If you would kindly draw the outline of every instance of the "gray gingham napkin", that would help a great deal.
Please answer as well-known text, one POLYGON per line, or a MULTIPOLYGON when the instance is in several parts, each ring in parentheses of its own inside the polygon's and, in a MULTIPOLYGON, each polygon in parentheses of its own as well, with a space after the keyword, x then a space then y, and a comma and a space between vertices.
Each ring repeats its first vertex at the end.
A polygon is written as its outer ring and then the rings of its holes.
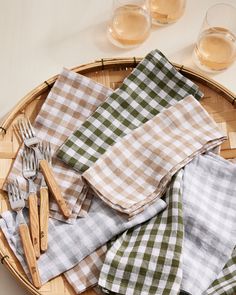
MULTIPOLYGON (((72 132, 82 124, 85 120, 111 92, 111 90, 100 84, 86 77, 69 70, 64 69, 56 81, 41 109, 34 123, 34 127, 37 135, 41 140, 46 140, 51 143, 52 151, 53 154, 72 132)), ((88 209, 89 205, 89 199, 84 200, 86 194, 82 194, 83 184, 79 175, 70 167, 53 156, 53 171, 60 187, 63 196, 67 201, 72 212, 70 220, 65 220, 59 211, 57 204, 50 198, 50 216, 60 220, 71 222, 78 216, 83 216, 88 209)), ((25 190, 27 184, 22 175, 22 163, 20 154, 22 149, 20 149, 8 178, 7 180, 10 181, 17 178, 23 190, 25 190)), ((40 183, 40 173, 36 182, 40 183)))
MULTIPOLYGON (((115 293, 130 295, 161 294, 178 294, 181 288, 181 294, 204 295, 223 295, 229 294, 233 295, 236 289, 236 282, 235 278, 236 270, 235 248, 236 240, 236 165, 231 163, 212 153, 197 156, 185 167, 182 180, 182 190, 167 190, 167 199, 168 209, 161 213, 158 217, 154 218, 142 225, 127 231, 118 239, 108 251, 100 274, 99 283, 107 292, 111 291, 115 293)), ((180 180, 180 170, 176 176, 175 182, 180 180)))
POLYGON ((236 165, 214 154, 210 153, 209 154, 196 157, 192 162, 185 167, 184 174, 183 200, 184 216, 184 225, 185 229, 184 234, 183 261, 183 278, 181 288, 185 291, 195 295, 203 293, 217 277, 229 259, 236 243, 236 165))
MULTIPOLYGON (((88 214, 83 218, 77 218, 74 224, 69 224, 53 219, 49 219, 49 229, 48 250, 38 258, 38 265, 42 283, 44 283, 58 275, 72 268, 85 258, 118 234, 138 224, 142 223, 151 218, 166 208, 166 203, 161 199, 157 201, 136 217, 129 221, 123 216, 117 213, 98 198, 94 197, 88 214)), ((15 214, 9 211, 1 213, 0 226, 11 248, 27 274, 28 272, 21 246, 19 239, 18 228, 16 223, 15 214)))
POLYGON ((178 72, 175 68, 165 57, 160 51, 154 50, 147 55, 137 66, 127 78, 123 81, 122 85, 109 96, 104 103, 100 105, 97 109, 69 138, 60 148, 58 152, 58 157, 82 173, 86 170, 111 146, 119 139, 149 120, 163 110, 179 101, 188 95, 193 95, 196 99, 200 99, 204 95, 199 91, 198 86, 178 72))
POLYGON ((191 161, 195 155, 205 152, 219 145, 226 139, 219 130, 216 124, 196 99, 192 96, 188 96, 157 115, 118 141, 99 158, 96 163, 83 173, 82 176, 101 199, 113 208, 131 217, 140 212, 147 206, 157 198, 163 195, 172 176, 181 168, 191 161))

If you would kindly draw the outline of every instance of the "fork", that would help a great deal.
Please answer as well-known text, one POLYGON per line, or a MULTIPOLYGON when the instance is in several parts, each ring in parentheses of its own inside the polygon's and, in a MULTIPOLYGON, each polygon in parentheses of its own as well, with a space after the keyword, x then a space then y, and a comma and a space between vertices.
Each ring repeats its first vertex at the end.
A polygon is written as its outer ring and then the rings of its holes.
POLYGON ((17 216, 16 220, 19 227, 19 232, 23 247, 24 253, 26 260, 32 279, 33 283, 36 288, 40 288, 42 284, 41 285, 41 281, 38 269, 37 263, 33 246, 31 241, 29 229, 24 217, 22 211, 25 206, 25 202, 24 197, 19 187, 19 185, 17 181, 12 182, 14 183, 8 183, 7 186, 8 194, 10 205, 13 211, 17 212, 17 216))
POLYGON ((40 258, 40 248, 39 227, 39 223, 38 204, 38 200, 36 192, 36 187, 34 183, 34 181, 37 175, 37 169, 35 155, 34 156, 34 151, 28 148, 25 148, 22 153, 22 172, 23 176, 28 182, 28 195, 29 211, 30 229, 33 245, 35 252, 36 258, 40 258))
MULTIPOLYGON (((47 249, 48 245, 48 229, 49 209, 49 203, 48 188, 43 175, 42 174, 40 189, 40 243, 41 249, 44 253, 47 249)), ((51 154, 51 147, 50 143, 44 141, 41 143, 39 143, 39 148, 44 157, 50 165, 52 163, 51 154)))
POLYGON ((23 140, 25 145, 30 148, 33 149, 39 162, 39 165, 45 178, 47 184, 60 209, 65 218, 69 218, 70 214, 68 207, 66 202, 62 196, 60 189, 56 181, 51 167, 49 163, 44 158, 42 154, 39 149, 39 142, 40 142, 36 135, 36 134, 28 118, 23 118, 25 119, 20 119, 18 122, 18 128, 17 128, 23 140))

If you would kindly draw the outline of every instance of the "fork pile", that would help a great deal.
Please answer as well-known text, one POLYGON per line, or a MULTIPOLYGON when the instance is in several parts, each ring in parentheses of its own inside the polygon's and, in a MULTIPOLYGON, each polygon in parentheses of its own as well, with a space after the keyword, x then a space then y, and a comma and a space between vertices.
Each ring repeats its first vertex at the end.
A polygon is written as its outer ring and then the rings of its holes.
POLYGON ((24 118, 19 120, 15 126, 15 130, 19 133, 24 142, 24 148, 22 154, 22 174, 28 183, 28 191, 25 197, 20 188, 18 181, 16 180, 8 184, 7 187, 10 204, 12 209, 17 212, 17 220, 19 227, 19 231, 23 246, 25 256, 32 278, 33 283, 37 289, 41 287, 41 282, 36 259, 40 257, 40 252, 45 252, 48 247, 48 230, 49 208, 49 201, 48 186, 63 214, 67 219, 70 215, 69 210, 65 201, 62 196, 58 185, 54 177, 51 166, 52 162, 51 153, 51 144, 45 141, 40 142, 36 135, 34 130, 28 118, 24 118), (40 202, 38 202, 37 191, 35 183, 35 180, 39 171, 41 172, 40 198, 40 202), (25 207, 25 198, 28 202, 29 212, 29 228, 21 210, 25 207))

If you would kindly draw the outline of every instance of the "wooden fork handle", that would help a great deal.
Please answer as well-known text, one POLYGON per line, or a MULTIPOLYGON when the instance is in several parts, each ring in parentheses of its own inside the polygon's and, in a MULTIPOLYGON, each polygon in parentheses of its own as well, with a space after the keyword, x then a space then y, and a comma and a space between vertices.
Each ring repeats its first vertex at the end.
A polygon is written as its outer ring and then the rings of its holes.
POLYGON ((49 202, 48 189, 45 187, 41 187, 40 190, 40 241, 41 251, 44 252, 47 250, 48 246, 48 228, 49 210, 49 202))
POLYGON ((30 235, 29 229, 27 225, 28 224, 20 224, 19 227, 19 231, 22 243, 25 256, 26 260, 32 279, 33 283, 36 288, 40 288, 42 284, 41 285, 41 281, 38 268, 34 250, 31 240, 30 235))
POLYGON ((68 208, 68 206, 66 202, 62 196, 61 191, 54 177, 52 169, 49 164, 46 160, 41 160, 39 163, 41 170, 45 178, 45 180, 47 184, 52 195, 56 201, 61 211, 65 218, 69 218, 70 216, 70 212, 68 208))
POLYGON ((38 208, 37 195, 34 193, 30 193, 28 198, 29 206, 29 211, 30 229, 33 247, 35 252, 36 258, 39 258, 40 256, 40 247, 39 228, 39 219, 38 208))

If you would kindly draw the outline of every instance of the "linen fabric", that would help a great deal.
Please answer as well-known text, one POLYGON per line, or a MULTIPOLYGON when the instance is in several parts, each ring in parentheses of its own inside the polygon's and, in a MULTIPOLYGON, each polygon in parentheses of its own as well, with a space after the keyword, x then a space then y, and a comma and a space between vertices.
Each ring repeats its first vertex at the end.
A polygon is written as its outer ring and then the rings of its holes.
POLYGON ((235 235, 236 211, 236 189, 235 185, 236 175, 236 165, 212 153, 198 155, 184 168, 184 172, 179 171, 172 182, 172 187, 183 173, 181 188, 178 195, 168 189, 166 195, 167 209, 161 214, 142 225, 127 231, 115 242, 108 251, 100 275, 99 284, 105 291, 128 295, 137 294, 180 294, 190 294, 194 295, 203 294, 234 294, 236 286, 235 282, 236 260, 235 248, 236 240, 235 235), (173 198, 178 196, 178 200, 173 198))
POLYGON ((183 277, 181 289, 194 295, 201 294, 207 290, 217 277, 227 262, 231 257, 232 252, 236 243, 235 231, 236 227, 236 165, 214 154, 210 153, 207 155, 202 155, 197 157, 189 164, 185 167, 184 174, 183 199, 184 217, 184 229, 183 268, 183 277))
MULTIPOLYGON (((46 140, 51 143, 52 153, 53 171, 63 196, 67 202, 72 213, 71 218, 67 220, 62 216, 56 203, 53 199, 50 199, 50 216, 68 222, 73 222, 78 215, 83 217, 89 206, 89 201, 88 199, 81 210, 86 194, 82 194, 83 184, 79 175, 70 167, 54 156, 54 153, 73 131, 81 125, 85 120, 111 92, 111 90, 100 84, 86 77, 69 70, 64 69, 59 76, 45 101, 35 121, 34 126, 37 135, 40 140, 46 140)), ((22 162, 21 157, 22 147, 17 156, 12 169, 6 181, 11 181, 17 177, 22 190, 26 191, 27 183, 22 174, 22 162)), ((41 174, 39 173, 36 183, 40 183, 41 174)))
POLYGON ((101 270, 99 280, 99 285, 105 289, 120 294, 134 295, 169 294, 178 294, 182 278, 181 258, 183 238, 183 230, 182 183, 183 170, 180 170, 173 178, 164 199, 168 205, 167 209, 160 214, 149 221, 131 230, 126 231, 113 245, 107 252, 104 263, 101 270))
MULTIPOLYGON (((166 208, 166 204, 162 199, 158 200, 146 210, 129 221, 122 215, 117 213, 98 198, 94 197, 88 214, 83 218, 77 218, 73 225, 53 219, 49 219, 48 250, 40 256, 37 261, 42 283, 44 283, 58 275, 72 268, 85 258, 114 237, 127 229, 136 225, 142 223, 151 218, 166 208)), ((27 266, 22 252, 22 248, 18 232, 18 227, 16 223, 16 216, 14 212, 8 211, 1 213, 0 226, 10 246, 26 273, 29 275, 27 266)), ((28 210, 25 210, 25 214, 27 215, 28 210)))
POLYGON ((121 86, 110 95, 97 109, 69 138, 58 150, 58 157, 78 171, 82 173, 94 164, 108 148, 121 138, 152 118, 166 108, 174 104, 188 95, 192 94, 196 99, 200 99, 203 95, 195 84, 180 73, 175 68, 165 57, 160 51, 154 50, 147 55, 124 81, 121 86))
POLYGON ((83 177, 101 199, 113 208, 131 217, 140 212, 148 205, 157 198, 163 195, 172 176, 181 168, 194 158, 194 156, 220 145, 226 139, 219 130, 216 124, 196 99, 192 96, 189 96, 169 108, 164 110, 156 116, 123 138, 112 146, 93 166, 83 173, 83 177))
POLYGON ((75 267, 64 273, 65 278, 66 278, 69 283, 73 288, 75 290, 76 294, 79 294, 92 287, 97 285, 99 276, 103 263, 105 259, 105 255, 108 249, 107 245, 104 245, 88 256, 77 265, 75 267))
POLYGON ((227 262, 223 269, 219 274, 217 278, 211 285, 204 294, 205 295, 234 295, 236 292, 236 249, 235 247, 230 258, 227 262))

